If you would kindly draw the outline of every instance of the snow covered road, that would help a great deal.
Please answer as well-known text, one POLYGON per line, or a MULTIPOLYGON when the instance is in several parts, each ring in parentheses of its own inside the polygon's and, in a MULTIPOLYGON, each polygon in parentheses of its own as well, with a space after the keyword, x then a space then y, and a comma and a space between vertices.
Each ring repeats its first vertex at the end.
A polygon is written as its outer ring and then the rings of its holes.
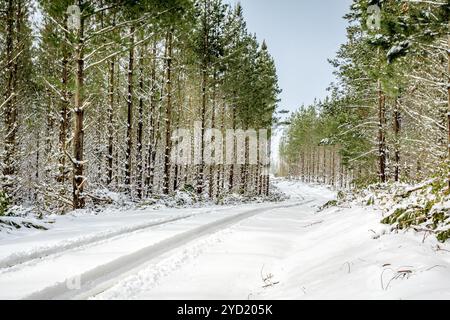
POLYGON ((49 231, 2 240, 0 244, 0 299, 7 299, 201 299, 268 299, 363 298, 367 299, 450 298, 450 255, 447 247, 438 244, 431 238, 422 243, 422 237, 412 234, 383 234, 384 227, 379 224, 380 212, 365 208, 332 208, 318 213, 318 207, 334 197, 334 193, 323 187, 311 187, 297 182, 277 181, 278 187, 292 197, 283 203, 245 205, 196 209, 167 209, 156 211, 127 212, 95 217, 74 217, 49 231))
POLYGON ((119 216, 81 217, 68 218, 74 221, 62 221, 62 226, 46 232, 41 232, 20 238, 15 238, 2 241, 0 248, 0 266, 0 298, 22 298, 46 288, 50 285, 58 283, 66 284, 67 280, 72 281, 80 275, 90 271, 95 271, 99 267, 112 263, 116 260, 173 237, 187 231, 249 210, 248 205, 243 207, 169 210, 163 210, 164 213, 156 212, 125 212, 119 216))
MULTIPOLYGON (((224 229, 243 220, 268 211, 283 208, 297 207, 305 204, 305 202, 296 204, 272 206, 251 210, 212 222, 182 233, 173 236, 135 252, 121 257, 106 264, 100 266, 80 275, 79 278, 80 288, 68 288, 67 282, 58 283, 54 286, 45 289, 26 298, 33 299, 85 299, 98 294, 108 289, 116 282, 125 275, 141 268, 147 262, 196 239, 209 235, 224 229)), ((131 242, 131 239, 126 240, 131 242)))

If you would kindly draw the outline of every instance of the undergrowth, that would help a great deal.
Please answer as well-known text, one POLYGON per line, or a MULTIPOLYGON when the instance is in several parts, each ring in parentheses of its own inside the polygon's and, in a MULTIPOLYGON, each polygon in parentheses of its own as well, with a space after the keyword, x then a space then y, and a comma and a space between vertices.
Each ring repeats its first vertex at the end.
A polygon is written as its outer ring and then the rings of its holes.
POLYGON ((382 209, 385 213, 381 223, 391 225, 393 230, 401 230, 412 229, 419 232, 426 232, 434 234, 440 242, 444 242, 450 239, 450 194, 448 182, 444 177, 447 176, 444 172, 440 172, 433 178, 418 185, 413 185, 398 183, 373 184, 363 189, 353 191, 345 196, 342 201, 347 202, 356 202, 361 205, 368 206, 374 206, 382 209))

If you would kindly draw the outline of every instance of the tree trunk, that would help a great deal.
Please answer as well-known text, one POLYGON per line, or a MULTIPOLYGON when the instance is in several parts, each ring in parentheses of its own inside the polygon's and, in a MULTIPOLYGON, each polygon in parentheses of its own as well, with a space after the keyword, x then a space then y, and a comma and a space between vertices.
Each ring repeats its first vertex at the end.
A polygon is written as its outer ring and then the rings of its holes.
POLYGON ((204 64, 202 72, 202 96, 201 119, 201 125, 202 123, 201 132, 201 147, 200 164, 198 165, 197 182, 197 192, 200 196, 203 192, 204 186, 204 151, 205 145, 204 141, 206 121, 207 94, 207 75, 206 64, 204 64))
POLYGON ((152 59, 151 76, 151 81, 150 88, 151 86, 150 101, 149 124, 149 140, 147 162, 147 176, 146 180, 147 194, 150 195, 153 191, 154 163, 156 156, 156 118, 157 114, 156 105, 157 107, 156 98, 156 88, 157 90, 156 81, 156 57, 157 53, 156 40, 153 45, 152 59))
POLYGON ((336 187, 336 147, 334 146, 332 150, 332 154, 331 171, 331 185, 334 187, 336 187))
POLYGON ((109 98, 108 117, 108 145, 107 168, 107 185, 110 186, 113 180, 113 171, 114 149, 114 120, 115 98, 114 100, 115 84, 114 80, 115 74, 115 59, 113 58, 110 63, 109 68, 110 68, 109 73, 109 90, 108 94, 109 98))
MULTIPOLYGON (((52 94, 47 89, 47 95, 49 99, 46 112, 47 119, 46 124, 46 129, 45 144, 44 153, 45 151, 44 157, 47 163, 51 163, 53 155, 54 149, 53 143, 54 129, 55 120, 53 112, 54 108, 54 101, 53 103, 54 98, 52 94)), ((52 176, 51 167, 47 165, 45 169, 45 176, 47 179, 52 176)))
POLYGON ((167 63, 166 71, 167 101, 165 117, 165 138, 166 146, 165 144, 164 163, 163 190, 163 194, 169 194, 170 190, 170 175, 171 165, 170 161, 171 153, 171 128, 172 106, 172 65, 172 50, 173 30, 170 30, 167 35, 166 45, 167 47, 166 63, 167 63))
POLYGON ((204 11, 202 19, 203 31, 203 53, 201 68, 201 75, 202 79, 201 90, 202 94, 201 115, 201 153, 198 166, 197 173, 197 194, 202 195, 204 188, 204 170, 205 172, 204 163, 204 151, 205 145, 204 141, 206 120, 207 96, 208 81, 209 49, 209 35, 208 18, 207 14, 209 5, 209 1, 204 1, 204 11))
POLYGON ((137 195, 139 199, 142 199, 143 193, 143 158, 142 154, 143 144, 143 111, 144 103, 143 99, 144 85, 144 76, 143 53, 146 49, 145 46, 140 50, 139 61, 139 90, 140 88, 139 97, 138 113, 137 139, 137 146, 136 155, 137 171, 136 173, 137 177, 136 181, 137 189, 137 195))
MULTIPOLYGON (((448 36, 448 46, 447 50, 448 64, 448 71, 447 84, 448 104, 448 117, 447 115, 448 121, 448 159, 450 163, 450 33, 448 36)), ((450 190, 450 169, 449 171, 449 175, 448 180, 449 188, 450 190)), ((450 29, 450 22, 449 20, 449 26, 448 26, 450 29)))
MULTIPOLYGON (((246 194, 248 190, 248 184, 249 168, 248 162, 249 154, 249 143, 247 138, 246 137, 244 145, 245 151, 244 160, 244 164, 240 165, 240 193, 242 194, 246 194)), ((244 126, 244 132, 248 129, 247 125, 244 126)))
MULTIPOLYGON (((178 105, 176 119, 176 130, 179 131, 180 127, 181 120, 183 116, 183 109, 184 105, 183 101, 185 101, 185 97, 182 92, 186 84, 186 80, 180 80, 185 76, 180 71, 177 76, 177 101, 178 105)), ((182 167, 177 160, 174 166, 173 189, 175 192, 179 189, 181 184, 180 181, 181 181, 180 177, 182 173, 182 167)), ((178 153, 177 156, 178 158, 178 153)))
MULTIPOLYGON (((233 144, 233 157, 232 162, 230 165, 229 188, 228 186, 230 192, 232 192, 234 188, 234 175, 236 155, 236 147, 234 141, 233 144)), ((236 128, 236 107, 234 106, 232 106, 232 129, 235 130, 236 128)))
MULTIPOLYGON (((212 100, 211 121, 211 128, 213 129, 215 128, 216 116, 216 107, 217 83, 216 84, 217 78, 216 72, 214 69, 214 78, 213 87, 212 100)), ((214 178, 214 171, 216 167, 216 163, 210 163, 209 174, 209 198, 213 199, 214 195, 214 185, 215 187, 214 178)), ((214 145, 215 141, 215 137, 212 137, 210 142, 214 148, 216 155, 218 151, 219 150, 215 150, 215 146, 214 145)))
MULTIPOLYGON (((63 44, 62 48, 63 52, 62 69, 62 94, 60 114, 59 135, 59 175, 57 179, 63 186, 66 181, 67 170, 66 165, 67 139, 67 134, 69 127, 69 111, 70 103, 68 93, 68 82, 69 78, 68 61, 68 54, 67 45, 63 44)), ((67 41, 67 34, 68 33, 64 32, 64 37, 67 41)), ((65 24, 67 26, 67 18, 65 24)))
POLYGON ((270 176, 271 158, 272 149, 271 147, 272 135, 272 131, 273 130, 269 129, 268 136, 268 147, 267 145, 268 150, 268 154, 269 162, 267 166, 267 174, 265 177, 266 182, 265 183, 265 188, 264 192, 265 196, 269 196, 270 190, 270 176))
POLYGON ((7 18, 6 35, 6 57, 7 61, 6 70, 7 78, 5 96, 5 109, 4 118, 6 133, 4 139, 4 154, 3 173, 5 181, 2 184, 4 189, 10 198, 14 197, 13 193, 15 188, 14 176, 16 172, 15 154, 16 150, 17 114, 17 109, 15 95, 17 94, 15 86, 17 75, 17 66, 14 49, 14 40, 15 36, 14 31, 14 23, 16 19, 14 16, 15 10, 13 1, 9 0, 6 14, 7 18))
MULTIPOLYGON (((36 181, 39 181, 40 175, 40 130, 37 130, 36 135, 36 151, 35 164, 36 168, 35 177, 36 181)), ((39 191, 36 189, 34 193, 34 201, 37 201, 39 195, 39 191)))
POLYGON ((127 106, 127 122, 126 145, 125 175, 125 184, 127 193, 131 194, 131 179, 132 157, 132 149, 133 145, 132 141, 133 121, 133 86, 134 64, 134 39, 135 27, 131 25, 130 30, 130 34, 131 40, 129 52, 128 75, 128 83, 127 106))
MULTIPOLYGON (((220 192, 223 191, 224 187, 225 175, 225 159, 223 159, 223 163, 219 164, 217 171, 217 179, 216 184, 217 192, 217 196, 220 196, 220 192)), ((224 137, 225 134, 225 116, 226 110, 224 101, 222 101, 221 116, 221 132, 224 137)), ((223 147, 222 151, 224 155, 226 154, 225 145, 225 143, 223 143, 223 147)))
POLYGON ((399 182, 400 178, 400 144, 399 137, 401 128, 401 124, 400 122, 401 118, 400 112, 398 108, 399 101, 398 98, 395 102, 394 119, 394 133, 395 137, 394 152, 394 167, 395 165, 394 172, 394 178, 395 182, 399 182))
POLYGON ((326 165, 327 159, 327 148, 328 147, 324 146, 321 148, 323 149, 322 164, 322 182, 323 184, 327 184, 327 163, 326 165))
MULTIPOLYGON (((84 26, 84 19, 81 19, 80 28, 78 32, 78 42, 76 46, 76 51, 77 69, 76 74, 74 99, 75 105, 74 111, 75 115, 75 121, 73 137, 74 162, 73 165, 73 209, 80 209, 85 207, 85 201, 83 193, 85 181, 84 172, 84 102, 83 98, 84 92, 84 26)), ((81 0, 78 4, 81 5, 81 0)))
POLYGON ((386 120, 385 115, 385 96, 382 90, 380 79, 378 82, 378 100, 379 108, 378 112, 379 126, 378 134, 379 156, 379 176, 381 184, 386 182, 386 152, 385 129, 386 120))
MULTIPOLYGON (((108 96, 109 100, 108 111, 108 144, 107 167, 107 185, 110 186, 113 180, 113 174, 114 152, 114 135, 115 125, 114 121, 115 99, 115 70, 116 66, 115 59, 113 56, 109 64, 109 83, 108 96)), ((115 16, 114 14, 112 25, 115 26, 115 16)))

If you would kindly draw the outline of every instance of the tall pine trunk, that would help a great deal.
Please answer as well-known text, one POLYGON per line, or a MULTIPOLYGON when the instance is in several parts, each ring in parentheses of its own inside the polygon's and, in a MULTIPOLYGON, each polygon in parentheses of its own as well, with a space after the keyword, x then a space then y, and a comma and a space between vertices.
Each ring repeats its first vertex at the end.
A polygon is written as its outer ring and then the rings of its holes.
POLYGON ((398 98, 395 102, 394 119, 394 133, 395 137, 394 150, 394 179, 397 183, 400 179, 400 136, 401 124, 400 122, 401 118, 400 112, 398 107, 399 103, 399 102, 398 98))
MULTIPOLYGON (((217 82, 216 84, 217 78, 216 72, 214 69, 214 78, 213 87, 212 100, 211 121, 211 128, 215 130, 216 117, 216 113, 217 91, 217 82)), ((216 163, 210 163, 209 174, 209 198, 214 198, 214 189, 215 185, 214 180, 214 172, 216 167, 216 163)), ((215 141, 215 137, 212 137, 210 142, 214 149, 217 156, 217 154, 218 150, 215 150, 215 146, 214 145, 215 141)))
MULTIPOLYGON (((67 170, 66 165, 67 139, 67 135, 69 127, 69 110, 70 104, 68 92, 69 69, 68 62, 68 52, 67 45, 64 43, 62 47, 63 54, 62 65, 62 96, 60 110, 59 137, 59 174, 57 178, 58 182, 64 185, 66 181, 67 170)), ((67 34, 64 30, 64 39, 67 40, 67 34)), ((67 26, 67 18, 65 24, 67 26)))
MULTIPOLYGON (((217 196, 220 196, 221 191, 223 191, 224 185, 225 176, 225 172, 224 165, 225 161, 223 158, 223 163, 219 164, 217 170, 217 177, 216 182, 217 196)), ((222 107, 220 112, 221 114, 221 130, 220 130, 223 136, 224 136, 225 132, 225 115, 226 111, 225 107, 225 103, 226 102, 222 101, 222 107)), ((226 152, 225 147, 225 143, 223 143, 222 150, 221 150, 225 156, 226 152)))
POLYGON ((15 200, 13 194, 16 187, 15 176, 17 170, 15 161, 16 153, 17 116, 16 93, 17 75, 18 67, 16 53, 14 49, 14 41, 19 36, 14 29, 15 21, 16 23, 16 29, 20 29, 20 22, 15 16, 16 10, 20 10, 20 8, 15 8, 13 0, 9 0, 6 13, 6 57, 7 61, 6 66, 6 79, 5 102, 4 121, 6 132, 4 139, 4 153, 3 174, 5 181, 1 184, 11 200, 15 200))
POLYGON ((135 27, 131 25, 130 30, 130 35, 131 39, 129 51, 128 72, 128 82, 127 105, 127 121, 126 144, 125 174, 125 184, 126 192, 131 193, 131 179, 132 157, 132 153, 133 143, 132 139, 133 123, 133 93, 134 85, 133 87, 134 67, 134 55, 135 47, 134 49, 135 27))
MULTIPOLYGON (((230 163, 229 182, 229 190, 230 192, 234 190, 234 184, 235 178, 234 173, 235 169, 236 157, 236 147, 234 141, 233 142, 233 147, 232 145, 233 151, 232 150, 233 157, 231 165, 230 163)), ((232 129, 235 130, 236 130, 236 106, 233 105, 232 108, 232 129)))
MULTIPOLYGON (((447 50, 448 66, 447 86, 448 102, 448 117, 447 115, 448 121, 448 160, 450 163, 450 33, 448 36, 448 46, 447 50)), ((449 190, 450 188, 450 169, 448 178, 449 190)), ((450 28, 450 20, 449 23, 448 28, 450 28)))
POLYGON ((204 151, 205 145, 204 141, 206 121, 206 117, 207 95, 207 74, 206 65, 204 63, 202 73, 202 95, 201 118, 201 131, 200 154, 200 158, 198 166, 197 179, 197 192, 200 196, 203 192, 204 188, 204 151))
POLYGON ((268 149, 268 153, 267 151, 269 161, 268 162, 267 166, 267 170, 265 178, 265 187, 264 194, 265 196, 269 196, 270 190, 270 173, 271 161, 272 149, 271 145, 272 137, 272 131, 273 130, 269 129, 268 136, 268 143, 267 147, 268 149))
POLYGON ((156 119, 157 115, 156 90, 157 89, 156 82, 157 84, 156 75, 156 59, 157 51, 156 40, 153 45, 152 54, 152 60, 150 82, 151 80, 150 89, 151 87, 150 98, 149 127, 149 139, 147 161, 147 176, 145 184, 147 189, 147 195, 149 195, 153 192, 154 174, 154 162, 156 158, 156 130, 157 121, 156 119))
POLYGON ((209 35, 208 18, 207 14, 209 6, 209 1, 204 1, 204 10, 202 19, 203 33, 202 61, 201 66, 201 93, 202 97, 201 108, 201 128, 200 157, 198 166, 197 171, 197 194, 202 195, 204 188, 205 178, 204 153, 205 143, 204 139, 205 135, 207 100, 208 78, 209 54, 210 45, 209 42, 209 35))
MULTIPOLYGON (((116 92, 115 83, 115 79, 116 59, 114 56, 109 63, 109 73, 108 96, 109 103, 108 106, 108 134, 107 169, 107 185, 110 186, 113 180, 113 174, 114 152, 114 136, 115 124, 114 120, 115 102, 115 90, 116 92)), ((112 24, 114 26, 116 25, 115 20, 115 15, 114 13, 112 24)))
POLYGON ((166 49, 167 54, 166 57, 166 77, 167 99, 166 109, 165 116, 165 138, 166 146, 165 144, 164 162, 163 185, 163 194, 169 194, 170 190, 170 175, 171 165, 170 161, 171 153, 171 128, 172 106, 172 52, 173 30, 170 30, 167 35, 166 44, 167 48, 166 49))
MULTIPOLYGON (((78 42, 76 46, 76 52, 77 68, 75 80, 75 88, 74 101, 75 105, 74 112, 75 115, 74 120, 75 120, 73 136, 73 150, 74 154, 73 171, 73 209, 82 209, 85 205, 85 201, 83 193, 85 181, 84 172, 84 91, 84 63, 85 65, 84 56, 84 19, 82 18, 80 22, 80 28, 78 32, 78 42)), ((78 1, 80 6, 82 1, 78 1)))
POLYGON ((113 171, 114 149, 114 119, 115 99, 114 95, 115 91, 115 80, 114 82, 115 74, 115 59, 113 58, 109 65, 109 85, 108 96, 109 100, 108 111, 108 144, 107 167, 107 185, 110 186, 113 180, 113 171))
POLYGON ((137 180, 136 178, 137 191, 137 195, 140 200, 143 196, 143 157, 142 153, 143 147, 143 140, 144 102, 143 98, 144 86, 144 68, 143 53, 146 49, 145 46, 140 50, 139 59, 139 90, 140 88, 139 97, 138 113, 137 136, 137 143, 136 158, 137 168, 136 172, 137 180))
POLYGON ((386 182, 386 151, 385 128, 386 121, 385 114, 385 96, 382 90, 381 82, 379 79, 378 84, 378 118, 379 122, 378 139, 378 145, 379 151, 378 149, 379 155, 378 153, 379 161, 379 174, 380 182, 382 183, 386 182))
MULTIPOLYGON (((183 102, 185 98, 182 93, 182 89, 186 83, 185 84, 185 79, 182 84, 181 78, 183 77, 182 72, 178 73, 177 82, 177 97, 178 105, 176 119, 176 128, 177 132, 180 128, 180 125, 183 113, 183 102)), ((174 165, 173 189, 175 192, 179 189, 181 184, 180 177, 182 173, 182 166, 178 164, 178 160, 174 165)), ((177 152, 177 156, 178 158, 178 154, 177 152)))

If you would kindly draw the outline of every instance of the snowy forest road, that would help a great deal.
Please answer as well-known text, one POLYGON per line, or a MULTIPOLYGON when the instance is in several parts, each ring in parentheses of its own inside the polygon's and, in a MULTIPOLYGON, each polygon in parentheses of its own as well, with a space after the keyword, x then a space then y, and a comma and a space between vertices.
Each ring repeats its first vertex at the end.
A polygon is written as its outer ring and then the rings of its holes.
POLYGON ((0 258, 17 256, 26 261, 10 267, 0 267, 0 299, 132 299, 147 300, 169 299, 173 300, 198 299, 244 300, 251 299, 441 299, 450 298, 450 248, 431 237, 425 239, 422 234, 389 232, 389 227, 379 224, 384 212, 375 208, 357 205, 321 207, 337 194, 325 187, 281 179, 274 181, 275 185, 291 198, 280 203, 242 203, 232 206, 208 206, 200 208, 127 210, 96 215, 59 217, 51 230, 6 237, 0 244, 0 258), (166 222, 147 228, 138 228, 152 221, 166 222), (98 239, 101 234, 107 238, 89 243, 87 239, 98 239), (29 255, 38 258, 26 260, 27 246, 29 255), (117 237, 106 237, 114 232, 120 233, 117 237))
MULTIPOLYGON (((235 224, 241 221, 262 213, 273 210, 290 208, 295 207, 300 207, 314 201, 310 200, 292 204, 273 205, 248 211, 207 224, 180 234, 115 260, 107 264, 98 267, 79 276, 79 282, 81 286, 78 288, 70 288, 70 283, 65 282, 59 283, 26 297, 26 299, 50 300, 54 299, 58 300, 65 299, 85 299, 96 295, 111 287, 121 279, 130 274, 134 273, 143 267, 151 260, 167 252, 177 248, 191 241, 217 232, 235 224)), ((76 284, 77 280, 74 278, 69 280, 76 284)))
POLYGON ((94 296, 149 265, 154 265, 167 258, 175 257, 182 251, 193 247, 192 243, 206 239, 217 233, 226 232, 232 227, 261 214, 289 208, 297 208, 300 216, 304 210, 310 212, 312 207, 322 204, 333 195, 330 191, 325 197, 319 192, 308 193, 303 190, 296 190, 295 186, 282 190, 291 198, 281 203, 252 203, 223 206, 212 205, 200 208, 119 210, 97 215, 66 216, 56 217, 54 225, 49 231, 38 231, 4 237, 0 244, 0 299, 82 299, 94 296))

